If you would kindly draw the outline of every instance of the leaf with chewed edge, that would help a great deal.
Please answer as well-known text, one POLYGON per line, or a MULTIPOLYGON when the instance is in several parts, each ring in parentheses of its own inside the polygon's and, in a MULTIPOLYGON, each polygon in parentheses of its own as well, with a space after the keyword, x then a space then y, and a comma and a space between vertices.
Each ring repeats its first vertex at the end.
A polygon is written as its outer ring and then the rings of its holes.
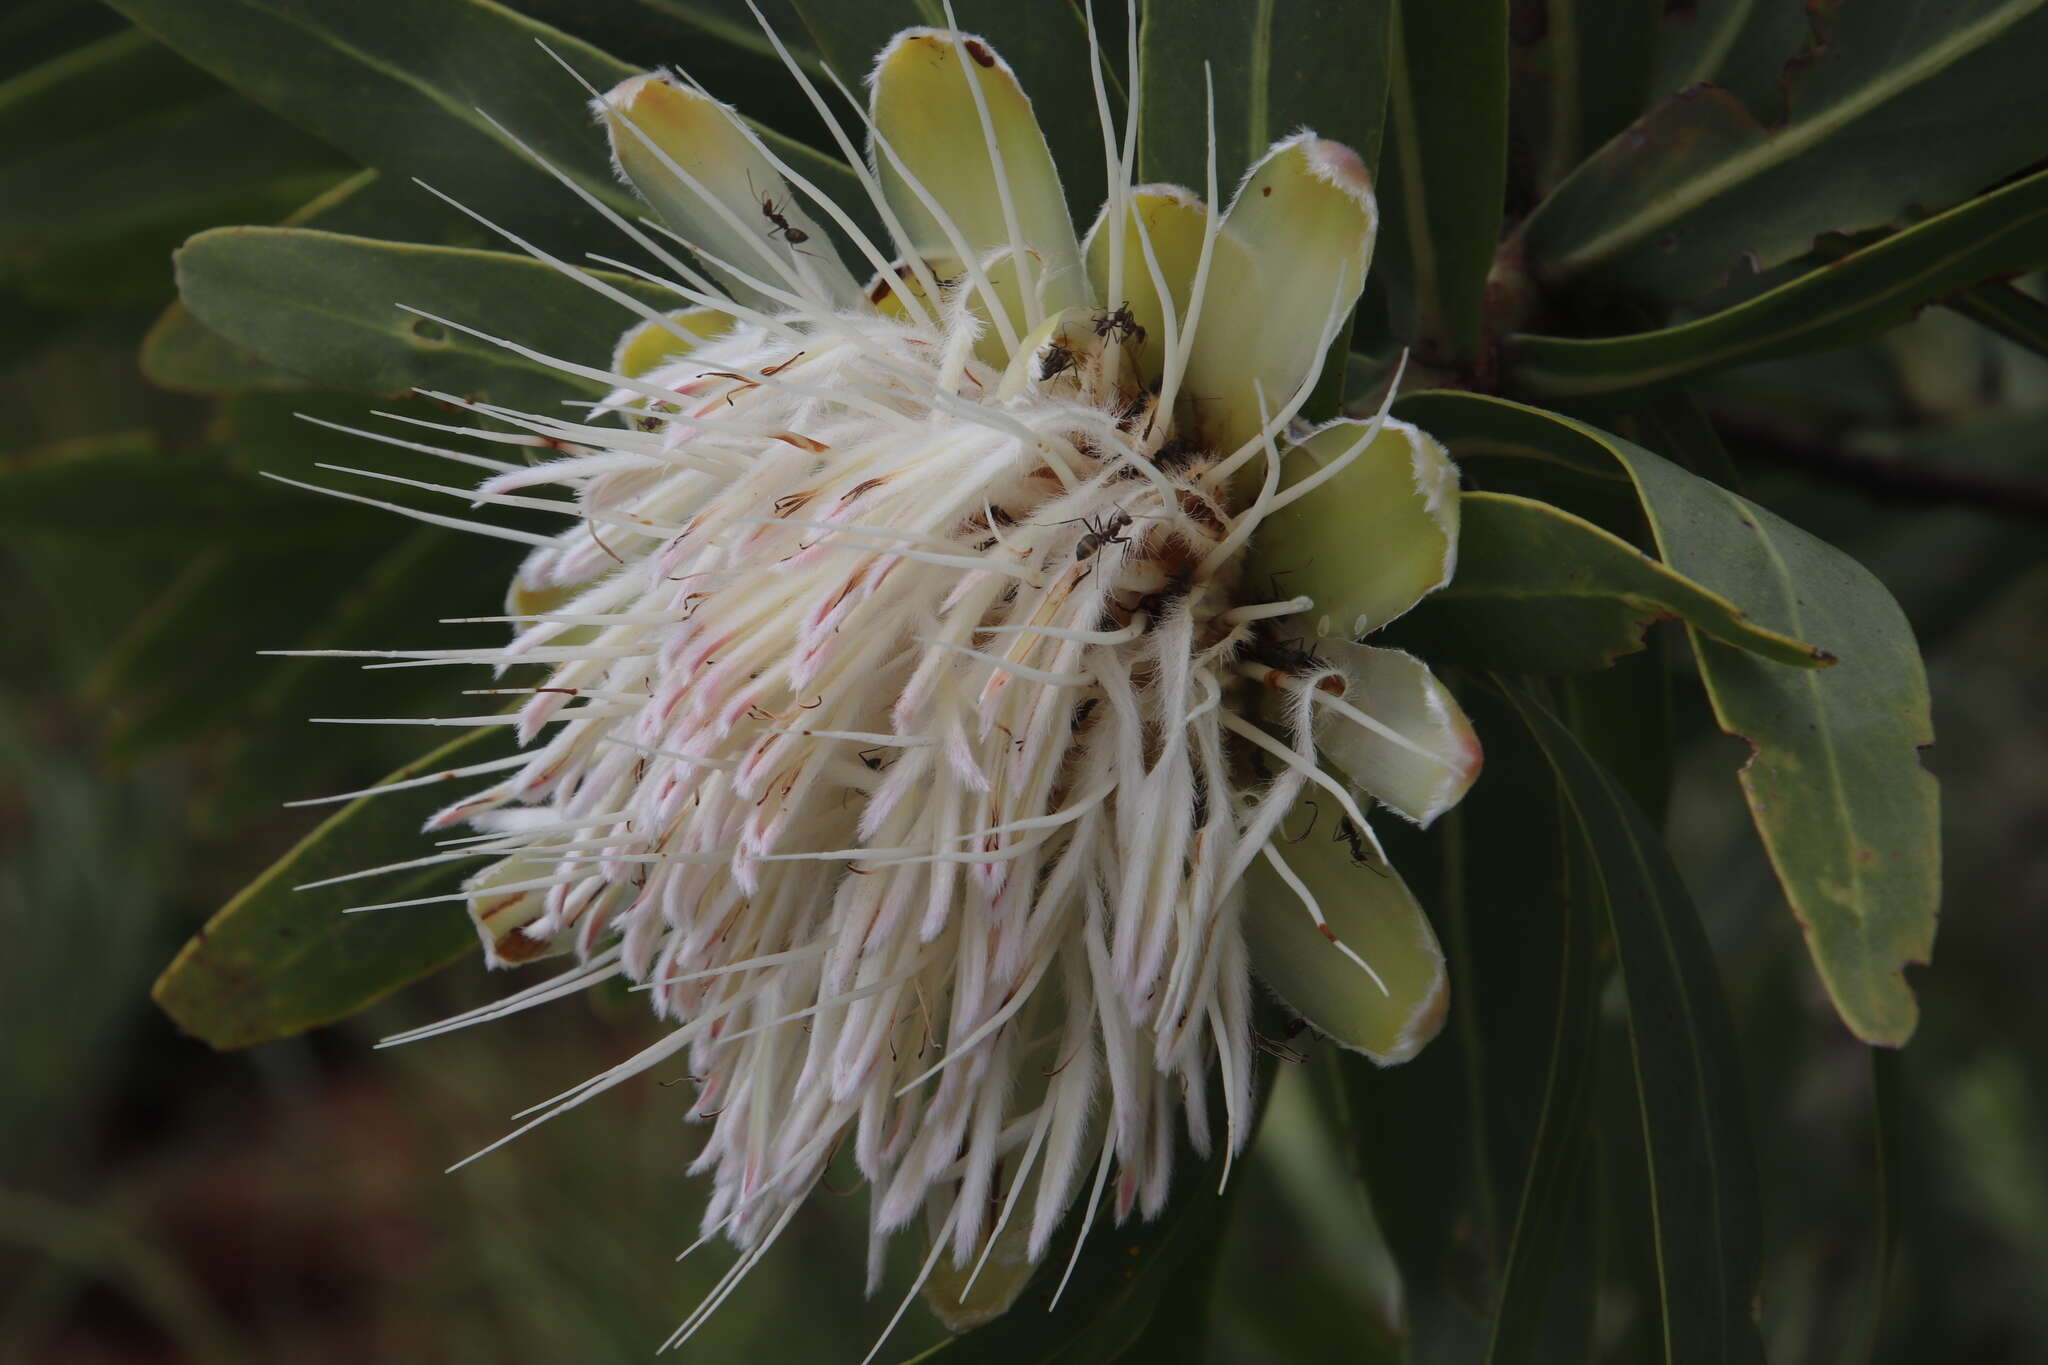
POLYGON ((1927 680, 1909 622, 1883 585, 1856 561, 1761 508, 1619 437, 1553 413, 1473 394, 1433 393, 1406 398, 1397 410, 1440 437, 1461 460, 1494 456, 1546 459, 1581 468, 1620 468, 1632 480, 1664 564, 1738 606, 1760 626, 1799 638, 1823 638, 1841 660, 1826 670, 1788 668, 1693 631, 1691 636, 1706 691, 1722 729, 1746 739, 1755 751, 1739 775, 1754 821, 1822 979, 1845 1025, 1866 1042, 1898 1046, 1913 1034, 1918 1009, 1902 968, 1929 960, 1938 915, 1940 852, 1938 786, 1918 758, 1933 739, 1927 680))

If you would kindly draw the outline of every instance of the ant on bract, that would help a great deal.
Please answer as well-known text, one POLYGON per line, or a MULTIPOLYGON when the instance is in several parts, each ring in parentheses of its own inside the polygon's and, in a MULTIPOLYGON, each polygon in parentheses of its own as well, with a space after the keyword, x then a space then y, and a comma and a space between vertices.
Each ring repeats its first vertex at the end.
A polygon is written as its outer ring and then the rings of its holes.
POLYGON ((771 195, 760 192, 754 187, 750 171, 746 174, 750 190, 759 200, 760 211, 773 225, 768 234, 771 238, 779 235, 793 247, 800 246, 810 239, 810 234, 802 228, 793 226, 771 195))
POLYGON ((1346 844, 1354 865, 1363 867, 1381 877, 1389 875, 1382 865, 1382 861, 1375 851, 1367 847, 1363 834, 1347 815, 1339 819, 1337 830, 1332 839, 1346 844))

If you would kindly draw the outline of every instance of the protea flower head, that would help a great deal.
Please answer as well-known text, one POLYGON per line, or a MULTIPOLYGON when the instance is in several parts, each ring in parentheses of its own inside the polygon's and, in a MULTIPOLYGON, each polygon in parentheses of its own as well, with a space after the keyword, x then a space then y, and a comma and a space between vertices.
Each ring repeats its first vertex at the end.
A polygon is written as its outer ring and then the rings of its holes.
POLYGON ((566 516, 531 552, 511 588, 509 644, 400 657, 543 669, 511 722, 526 749, 430 825, 478 831, 456 854, 491 859, 462 892, 494 966, 574 954, 570 970, 482 1013, 548 1000, 613 975, 641 984, 668 1030, 650 1048, 560 1099, 551 1115, 669 1058, 687 1059, 713 1192, 702 1225, 745 1253, 688 1330, 770 1246, 843 1148, 871 1184, 874 1245, 921 1216, 952 1273, 1037 1264, 1072 1206, 1153 1216, 1166 1198, 1181 1132, 1197 1152, 1240 1149, 1252 1128, 1254 971, 1317 1029, 1386 1063, 1410 1057, 1443 1021, 1442 953, 1370 832, 1369 800, 1425 823, 1461 797, 1480 761, 1472 732, 1446 690, 1410 655, 1353 643, 1449 579, 1457 536, 1455 471, 1430 437, 1382 414, 1306 429, 1298 417, 1368 268, 1378 215, 1366 171, 1353 151, 1303 131, 1270 147, 1219 213, 1212 151, 1208 193, 1132 182, 1139 82, 1120 130, 1096 78, 1109 178, 1104 209, 1079 239, 1030 101, 994 49, 964 32, 915 29, 880 54, 859 132, 837 134, 884 233, 874 237, 723 104, 666 73, 632 78, 594 101, 621 170, 669 231, 613 219, 677 298, 669 313, 536 251, 641 317, 609 361, 551 360, 613 388, 592 412, 567 416, 483 407, 501 444, 548 448, 530 465, 460 455, 493 471, 467 498, 566 516))

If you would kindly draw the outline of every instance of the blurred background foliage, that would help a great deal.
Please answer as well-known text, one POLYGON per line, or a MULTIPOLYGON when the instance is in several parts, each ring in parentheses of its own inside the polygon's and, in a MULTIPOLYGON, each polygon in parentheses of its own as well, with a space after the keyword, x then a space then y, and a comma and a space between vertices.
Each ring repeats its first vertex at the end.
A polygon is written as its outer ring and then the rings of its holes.
MULTIPOLYGON (((0 609, 8 649, 0 760, 0 1362, 640 1360, 724 1267, 715 1250, 675 1267, 700 1198, 681 1174, 697 1137, 657 1085, 618 1094, 451 1178, 439 1169, 500 1134, 510 1113, 612 1063, 652 1027, 626 996, 601 993, 408 1049, 373 1051, 377 1037, 488 1000, 502 989, 470 961, 331 1029, 224 1055, 180 1035, 147 994, 176 945, 317 820, 281 801, 364 784, 417 754, 414 734, 306 726, 304 716, 431 714, 446 684, 422 671, 370 673, 257 656, 258 648, 409 644, 435 618, 493 612, 512 557, 385 515, 301 496, 255 476, 362 458, 358 441, 295 421, 295 412, 359 421, 370 400, 320 389, 208 332, 177 304, 169 253, 191 233, 224 223, 291 222, 444 245, 483 245, 482 230, 371 164, 345 129, 304 119, 286 95, 255 103, 158 39, 189 5, 71 0, 20 0, 0 15, 0 609)), ((1588 357, 1570 343, 1708 319, 2010 176, 2048 154, 2038 103, 2044 31, 2028 5, 1841 4, 1881 14, 1894 67, 1964 22, 2011 25, 1964 74, 1795 174, 1857 180, 1813 217, 1784 212, 1754 277, 1661 298, 1625 251, 1568 291, 1520 271, 1521 224, 1551 232, 1594 187, 1552 195, 1586 156, 1634 156, 1688 79, 1714 79, 1732 140, 1828 109, 1826 88, 1789 113, 1818 6, 1519 1, 1471 8, 1471 32, 1409 12, 1366 53, 1411 119, 1385 175, 1405 191, 1354 337, 1353 395, 1367 395, 1399 340, 1435 382, 1504 390, 1585 413, 1720 479, 1861 559, 1904 605, 1929 661, 1947 879, 1937 968, 1914 973, 1923 1019, 1912 1048, 1872 1059, 1834 1018, 1727 772, 1743 758, 1690 687, 1673 689, 1675 753, 1666 833, 1710 934, 1741 1044, 1763 1192, 1763 1338, 1773 1361, 2033 1361, 2048 1343, 2048 1001, 2030 975, 2048 949, 2048 562, 2048 304, 2025 269, 1931 284, 1842 345, 1817 332, 1775 359, 1771 332, 1659 389, 1637 381, 1669 358, 1653 344, 1588 357), (1953 184, 1914 205, 1883 202, 1887 160, 1959 158, 1953 184), (1423 177, 1403 157, 1495 164, 1495 177, 1423 177), (1494 87, 1457 80, 1474 50, 1503 59, 1494 87), (1468 289, 1417 288, 1419 255, 1468 289)), ((1433 1048, 1391 1088, 1358 1087, 1307 1037, 1275 1041, 1277 1093, 1234 1200, 1208 1307, 1175 1301, 1184 1338, 1148 1337, 1153 1356, 1232 1362, 1409 1359, 1437 1311, 1483 1310, 1503 1250, 1424 1163, 1373 1212, 1351 1173, 1362 1136, 1405 1124, 1419 1145, 1463 1142, 1425 1101, 1456 1066, 1456 1045, 1433 1048), (1432 1285, 1402 1284, 1394 1255, 1415 1212, 1445 1221, 1432 1285)), ((820 1201, 693 1346, 699 1359, 851 1360, 894 1305, 861 1297, 859 1198, 820 1201)), ((524 0, 509 7, 635 64, 677 61, 767 125, 818 146, 827 138, 736 5, 709 0, 524 0)), ((1584 1219, 1568 1228, 1565 1255, 1606 1268, 1587 1313, 1604 1359, 1649 1359, 1640 1244, 1599 1241, 1584 1219)), ((1003 44, 1027 83, 1061 48, 1003 44)), ((905 1358, 941 1333, 914 1314, 891 1350, 905 1358)), ((2040 218, 2016 261, 2048 261, 2040 218)), ((782 31, 803 36, 810 15, 774 7, 782 31)), ((580 119, 567 79, 547 96, 580 119)))

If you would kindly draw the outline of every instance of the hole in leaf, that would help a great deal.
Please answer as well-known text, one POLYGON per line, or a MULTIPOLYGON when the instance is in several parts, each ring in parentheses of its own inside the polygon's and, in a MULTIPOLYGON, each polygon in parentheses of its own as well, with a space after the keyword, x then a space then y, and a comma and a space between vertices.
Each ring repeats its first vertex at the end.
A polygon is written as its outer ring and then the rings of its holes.
POLYGON ((408 326, 414 341, 422 345, 435 346, 445 345, 448 341, 447 330, 440 324, 425 318, 414 317, 408 326))

